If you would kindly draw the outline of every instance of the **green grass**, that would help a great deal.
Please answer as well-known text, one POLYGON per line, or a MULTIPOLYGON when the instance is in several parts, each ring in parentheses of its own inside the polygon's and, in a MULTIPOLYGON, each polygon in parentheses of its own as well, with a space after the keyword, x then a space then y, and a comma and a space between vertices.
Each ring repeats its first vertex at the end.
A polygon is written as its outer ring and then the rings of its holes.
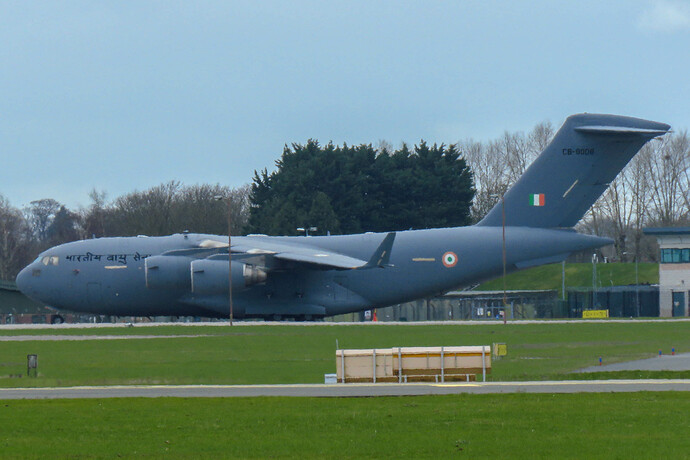
POLYGON ((690 379, 690 370, 682 371, 648 371, 632 370, 630 371, 611 371, 569 374, 569 379, 576 380, 600 380, 623 379, 628 380, 651 379, 690 379))
MULTIPOLYGON (((491 380, 536 380, 573 378, 570 371, 597 364, 600 355, 606 364, 656 356, 661 348, 666 354, 673 348, 679 353, 690 351, 690 323, 659 321, 650 323, 637 322, 621 323, 570 323, 451 325, 325 325, 306 327, 297 326, 169 327, 146 327, 98 329, 100 335, 120 333, 150 335, 207 334, 211 336, 150 339, 68 341, 0 341, 0 387, 57 386, 116 384, 231 384, 322 383, 324 374, 335 372, 335 344, 337 338, 341 348, 381 348, 395 346, 488 345, 501 341, 508 345, 508 356, 494 362, 491 380), (26 374, 26 354, 38 354, 39 374, 37 378, 9 377, 26 374)), ((84 330, 89 335, 95 330, 84 330)), ((35 334, 33 330, 23 334, 35 334)))
POLYGON ((685 458, 690 451, 690 438, 686 435, 687 415, 690 410, 690 393, 667 393, 571 394, 549 395, 524 394, 324 399, 311 398, 131 399, 24 401, 0 401, 0 450, 4 458, 402 458, 685 458))
MULTIPOLYGON (((506 276, 506 288, 510 290, 558 290, 561 294, 562 280, 562 264, 551 264, 517 272, 506 276)), ((597 264, 597 287, 604 287, 635 284, 635 263, 609 263, 607 264, 597 264)), ((592 263, 567 263, 565 276, 566 288, 573 287, 592 287, 592 263)), ((659 281, 658 264, 650 263, 639 263, 638 268, 639 283, 657 284, 659 281)), ((500 277, 480 285, 476 290, 503 290, 503 281, 500 277)))

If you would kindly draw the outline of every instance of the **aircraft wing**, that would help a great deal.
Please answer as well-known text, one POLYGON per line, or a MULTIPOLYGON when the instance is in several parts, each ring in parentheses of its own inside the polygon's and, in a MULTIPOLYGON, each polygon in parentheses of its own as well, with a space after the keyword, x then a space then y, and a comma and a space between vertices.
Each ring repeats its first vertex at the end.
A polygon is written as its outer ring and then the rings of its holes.
POLYGON ((292 262, 304 263, 321 266, 326 268, 343 269, 355 269, 364 267, 367 263, 367 261, 324 250, 315 249, 313 250, 302 250, 298 251, 292 250, 278 253, 273 256, 275 259, 292 262))
MULTIPOLYGON (((388 262, 395 237, 395 231, 387 235, 368 261, 306 244, 299 244, 261 240, 252 238, 249 243, 245 240, 238 244, 232 244, 232 254, 233 260, 243 260, 255 263, 272 268, 279 262, 313 265, 325 269, 351 270, 356 269, 382 268, 389 266, 388 262)), ((209 258, 215 259, 227 259, 227 249, 223 253, 216 253, 209 258)), ((216 251, 222 247, 224 243, 214 242, 205 246, 212 245, 216 251)), ((227 248, 226 242, 223 247, 227 248)), ((199 254, 204 254, 203 250, 199 254)))

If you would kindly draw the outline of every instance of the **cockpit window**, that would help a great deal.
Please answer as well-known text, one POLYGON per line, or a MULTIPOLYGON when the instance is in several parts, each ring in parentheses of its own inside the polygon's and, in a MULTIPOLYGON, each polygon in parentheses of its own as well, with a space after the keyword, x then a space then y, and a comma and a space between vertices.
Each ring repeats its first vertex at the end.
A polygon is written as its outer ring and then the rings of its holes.
POLYGON ((45 256, 41 258, 41 263, 46 266, 51 265, 57 266, 59 262, 59 257, 57 256, 45 256))

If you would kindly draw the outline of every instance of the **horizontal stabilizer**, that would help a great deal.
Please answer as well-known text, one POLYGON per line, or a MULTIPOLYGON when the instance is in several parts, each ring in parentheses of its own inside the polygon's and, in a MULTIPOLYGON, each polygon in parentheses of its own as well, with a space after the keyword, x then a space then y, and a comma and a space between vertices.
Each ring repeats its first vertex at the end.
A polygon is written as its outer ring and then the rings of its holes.
POLYGON ((573 129, 578 132, 593 134, 606 134, 629 135, 651 135, 656 136, 665 134, 669 131, 660 129, 650 129, 621 126, 580 126, 573 129))

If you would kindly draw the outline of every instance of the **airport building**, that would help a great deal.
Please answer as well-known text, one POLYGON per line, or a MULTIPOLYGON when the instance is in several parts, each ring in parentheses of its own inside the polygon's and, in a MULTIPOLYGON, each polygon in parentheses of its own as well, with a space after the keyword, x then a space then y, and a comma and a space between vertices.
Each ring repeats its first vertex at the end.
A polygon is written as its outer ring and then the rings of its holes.
POLYGON ((690 286, 690 227, 647 228, 643 230, 645 234, 656 236, 660 248, 659 269, 659 308, 661 317, 678 317, 689 316, 690 286))
POLYGON ((52 323, 59 322, 64 317, 57 315, 57 311, 46 308, 43 304, 33 301, 20 292, 17 288, 14 282, 0 280, 0 324, 25 323, 52 323))

